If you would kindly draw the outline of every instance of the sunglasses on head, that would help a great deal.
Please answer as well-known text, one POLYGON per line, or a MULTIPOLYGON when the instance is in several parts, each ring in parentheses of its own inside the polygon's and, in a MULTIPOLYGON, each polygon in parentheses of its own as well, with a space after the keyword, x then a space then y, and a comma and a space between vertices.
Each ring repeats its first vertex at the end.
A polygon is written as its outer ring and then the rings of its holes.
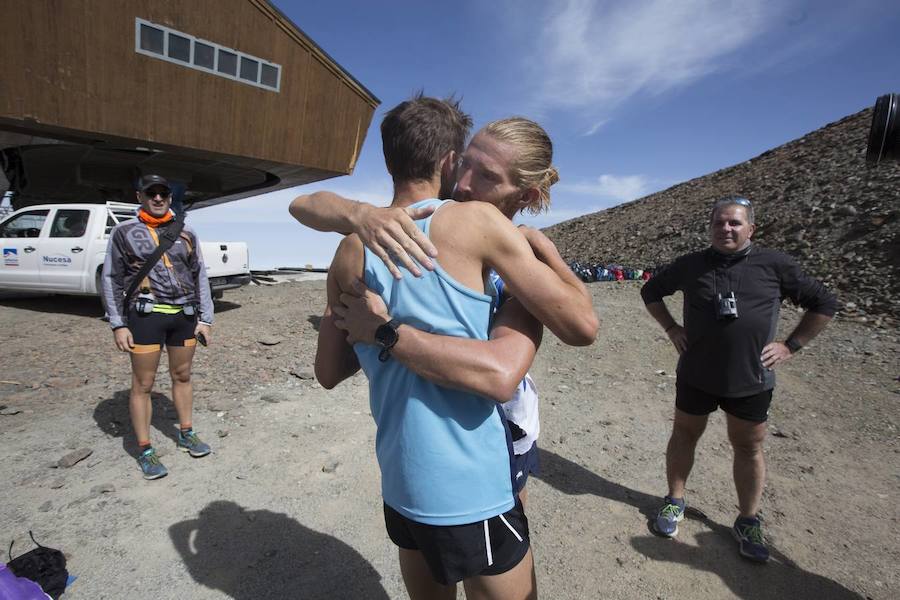
POLYGON ((728 197, 717 200, 715 203, 716 206, 735 204, 747 207, 751 207, 751 203, 748 199, 741 197, 728 197))
POLYGON ((159 195, 162 199, 169 199, 171 195, 171 191, 167 190, 145 190, 143 193, 149 198, 154 198, 159 195))

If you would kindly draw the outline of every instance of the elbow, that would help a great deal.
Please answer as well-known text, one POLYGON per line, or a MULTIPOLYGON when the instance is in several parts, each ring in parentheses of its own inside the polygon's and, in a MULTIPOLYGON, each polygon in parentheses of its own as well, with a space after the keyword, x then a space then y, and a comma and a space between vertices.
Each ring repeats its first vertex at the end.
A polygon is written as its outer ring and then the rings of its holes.
POLYGON ((304 195, 305 196, 299 196, 292 200, 288 207, 288 211, 290 215, 299 221, 302 215, 302 208, 305 203, 309 197, 304 195))
POLYGON ((522 364, 512 368, 504 368, 499 365, 490 376, 483 378, 485 385, 484 395, 500 403, 505 403, 512 399, 516 392, 529 367, 534 357, 533 354, 527 364, 522 364))
POLYGON ((330 390, 336 387, 342 379, 337 376, 333 369, 329 369, 322 366, 317 362, 314 367, 314 371, 317 382, 326 390, 330 390))
POLYGON ((599 318, 593 310, 571 330, 567 333, 565 338, 561 338, 564 343, 573 346, 588 346, 594 343, 599 332, 600 322, 599 318))

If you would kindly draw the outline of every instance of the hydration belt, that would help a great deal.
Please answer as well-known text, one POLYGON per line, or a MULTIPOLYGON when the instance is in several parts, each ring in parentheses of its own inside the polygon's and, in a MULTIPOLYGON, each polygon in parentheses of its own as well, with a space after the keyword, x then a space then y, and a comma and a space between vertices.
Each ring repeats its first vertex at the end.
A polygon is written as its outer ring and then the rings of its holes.
POLYGON ((173 305, 157 303, 154 303, 152 312, 166 314, 175 314, 184 311, 185 315, 190 316, 194 314, 194 304, 178 305, 173 305))

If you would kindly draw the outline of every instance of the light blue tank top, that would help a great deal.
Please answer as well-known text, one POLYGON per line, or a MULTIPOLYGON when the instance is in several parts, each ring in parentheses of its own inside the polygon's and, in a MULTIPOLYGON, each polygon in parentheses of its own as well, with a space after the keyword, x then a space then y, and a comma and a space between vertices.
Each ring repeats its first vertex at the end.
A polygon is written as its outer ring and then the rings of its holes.
MULTIPOLYGON (((438 386, 413 373, 392 357, 383 363, 378 360, 379 348, 357 343, 354 348, 369 382, 371 411, 377 425, 376 452, 382 474, 382 490, 385 503, 409 519, 426 524, 446 526, 477 522, 505 512, 514 506, 511 467, 511 442, 502 412, 493 400, 472 394, 438 386)), ((455 280, 435 261, 435 270, 418 279, 406 270, 401 280, 395 280, 379 258, 365 249, 365 283, 383 298, 393 318, 422 330, 434 333, 483 340, 487 340, 494 300, 492 296, 467 288, 455 280)), ((417 226, 428 236, 431 217, 416 222, 417 226)), ((447 201, 424 200, 412 206, 444 205, 447 201)))

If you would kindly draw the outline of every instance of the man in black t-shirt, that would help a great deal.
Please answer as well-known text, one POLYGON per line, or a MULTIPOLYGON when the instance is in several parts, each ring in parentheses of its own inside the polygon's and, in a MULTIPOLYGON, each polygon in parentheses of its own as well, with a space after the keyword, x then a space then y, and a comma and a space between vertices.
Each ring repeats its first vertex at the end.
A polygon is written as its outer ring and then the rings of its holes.
POLYGON ((659 534, 674 538, 684 514, 684 488, 693 464, 696 445, 706 426, 708 415, 720 407, 726 414, 728 433, 734 452, 734 476, 740 512, 733 528, 742 556, 762 563, 769 559, 757 514, 765 481, 765 465, 763 449, 768 411, 775 383, 774 367, 788 360, 824 328, 836 312, 837 300, 820 282, 807 276, 789 255, 752 245, 751 238, 755 229, 753 206, 746 198, 726 197, 714 203, 710 220, 710 248, 682 256, 662 269, 640 291, 647 309, 665 331, 680 355, 677 369, 675 417, 665 459, 669 491, 653 525, 659 534), (802 319, 785 341, 775 341, 780 305, 784 297, 807 310, 802 319), (662 299, 680 290, 684 294, 683 325, 677 324, 662 299))

